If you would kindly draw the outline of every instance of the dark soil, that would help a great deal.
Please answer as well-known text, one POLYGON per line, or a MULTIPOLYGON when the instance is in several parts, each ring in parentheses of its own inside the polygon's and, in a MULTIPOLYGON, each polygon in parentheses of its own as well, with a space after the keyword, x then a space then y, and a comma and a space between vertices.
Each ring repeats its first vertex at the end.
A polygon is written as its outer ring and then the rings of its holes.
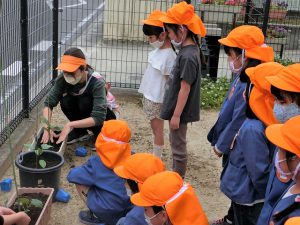
MULTIPOLYGON (((28 215, 31 219, 31 221, 29 225, 34 225, 38 219, 43 208, 38 208, 32 205, 29 208, 29 212, 27 212, 28 215)), ((41 193, 30 193, 26 194, 23 194, 18 197, 26 198, 30 200, 32 199, 36 199, 41 200, 44 206, 47 200, 48 196, 49 195, 45 195, 41 193)), ((16 212, 20 211, 19 210, 17 205, 15 205, 16 200, 11 208, 13 210, 16 212)))
MULTIPOLYGON (((58 152, 62 143, 56 144, 56 143, 58 139, 59 138, 54 138, 54 142, 52 143, 47 143, 53 147, 50 148, 46 150, 58 152)), ((43 133, 42 133, 40 137, 39 136, 37 140, 37 144, 36 148, 40 147, 42 143, 41 142, 42 137, 43 133)), ((56 132, 57 134, 60 132, 56 132)))
POLYGON ((26 167, 32 168, 43 169, 39 164, 38 161, 40 160, 44 160, 46 163, 46 168, 48 168, 53 167, 57 165, 61 162, 59 157, 55 155, 44 153, 42 155, 41 154, 37 160, 35 154, 32 154, 28 156, 24 157, 23 161, 21 164, 26 167))

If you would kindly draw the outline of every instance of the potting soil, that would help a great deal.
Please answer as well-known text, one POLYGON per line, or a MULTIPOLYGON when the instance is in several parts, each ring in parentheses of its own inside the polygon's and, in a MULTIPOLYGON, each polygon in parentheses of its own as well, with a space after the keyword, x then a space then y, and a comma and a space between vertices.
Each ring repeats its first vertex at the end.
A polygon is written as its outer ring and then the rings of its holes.
POLYGON ((39 157, 36 163, 36 155, 34 154, 31 155, 34 157, 24 157, 23 162, 21 164, 25 167, 41 169, 45 169, 39 165, 38 160, 44 160, 46 163, 46 168, 48 168, 53 167, 57 165, 61 162, 59 158, 55 155, 49 154, 46 155, 48 156, 44 156, 43 154, 39 156, 39 157))
MULTIPOLYGON (((29 225, 35 225, 43 209, 48 198, 48 195, 47 195, 40 193, 26 193, 28 194, 23 194, 18 197, 25 198, 26 198, 31 201, 31 199, 37 199, 43 202, 43 206, 42 208, 38 208, 33 205, 32 205, 27 209, 29 209, 29 213, 28 211, 27 214, 31 219, 31 221, 29 225)), ((11 208, 13 210, 16 212, 19 212, 18 206, 16 205, 15 204, 16 200, 11 208)))

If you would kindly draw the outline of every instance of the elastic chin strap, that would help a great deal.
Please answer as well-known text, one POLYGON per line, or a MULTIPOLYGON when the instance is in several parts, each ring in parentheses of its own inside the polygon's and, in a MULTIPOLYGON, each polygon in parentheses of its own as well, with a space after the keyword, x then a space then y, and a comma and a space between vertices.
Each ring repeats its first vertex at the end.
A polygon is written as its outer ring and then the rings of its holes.
POLYGON ((292 179, 295 180, 298 173, 300 169, 300 162, 299 162, 294 172, 292 179))

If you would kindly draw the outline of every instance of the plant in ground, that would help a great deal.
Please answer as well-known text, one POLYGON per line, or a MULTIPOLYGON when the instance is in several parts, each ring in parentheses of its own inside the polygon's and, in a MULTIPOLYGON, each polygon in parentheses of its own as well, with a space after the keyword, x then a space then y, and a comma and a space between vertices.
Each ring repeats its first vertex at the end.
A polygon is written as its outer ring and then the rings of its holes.
POLYGON ((201 79, 201 93, 200 97, 201 99, 201 108, 206 109, 210 109, 214 108, 217 109, 221 107, 221 105, 225 98, 230 84, 230 81, 225 77, 223 77, 219 78, 215 81, 208 77, 201 79))
POLYGON ((244 5, 246 1, 247 0, 201 0, 201 3, 204 4, 208 4, 223 5, 228 5, 235 6, 244 5))
POLYGON ((275 58, 275 62, 277 62, 283 65, 283 66, 287 66, 295 63, 290 59, 289 58, 285 59, 281 59, 280 57, 276 56, 275 58))
POLYGON ((267 37, 270 38, 283 38, 287 37, 288 33, 288 30, 283 27, 284 26, 275 25, 274 26, 270 26, 267 30, 267 37))
POLYGON ((287 2, 283 1, 274 1, 274 0, 271 2, 270 9, 273 10, 287 10, 288 4, 287 2))

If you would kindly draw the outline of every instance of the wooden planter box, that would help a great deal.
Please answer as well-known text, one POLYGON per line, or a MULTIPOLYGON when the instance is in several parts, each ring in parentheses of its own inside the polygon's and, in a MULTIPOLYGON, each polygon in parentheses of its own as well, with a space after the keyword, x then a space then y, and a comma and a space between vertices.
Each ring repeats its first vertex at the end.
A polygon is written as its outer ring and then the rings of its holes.
POLYGON ((269 18, 272 19, 284 19, 286 17, 287 11, 288 10, 270 10, 269 13, 269 18))
MULTIPOLYGON (((47 225, 50 220, 51 216, 51 209, 52 201, 54 190, 53 188, 18 188, 19 194, 32 193, 41 193, 49 196, 48 197, 48 198, 37 221, 36 221, 35 225, 47 225)), ((12 206, 15 201, 17 197, 17 195, 15 191, 14 193, 10 199, 9 200, 7 205, 10 206, 12 206)))
POLYGON ((242 6, 221 5, 207 4, 199 4, 199 8, 201 13, 201 18, 203 18, 203 22, 206 23, 228 23, 232 24, 236 21, 234 21, 241 12, 242 6))
POLYGON ((266 38, 266 43, 271 46, 274 50, 276 52, 280 52, 282 46, 285 46, 288 42, 288 38, 286 37, 284 38, 266 38))
MULTIPOLYGON (((63 156, 66 148, 67 142, 66 144, 67 136, 66 138, 62 143, 60 147, 58 152, 56 152, 63 156)), ((38 140, 40 136, 43 135, 44 129, 42 128, 40 128, 37 134, 37 136, 38 140)), ((36 140, 33 140, 32 145, 35 146, 36 146, 36 140)))

